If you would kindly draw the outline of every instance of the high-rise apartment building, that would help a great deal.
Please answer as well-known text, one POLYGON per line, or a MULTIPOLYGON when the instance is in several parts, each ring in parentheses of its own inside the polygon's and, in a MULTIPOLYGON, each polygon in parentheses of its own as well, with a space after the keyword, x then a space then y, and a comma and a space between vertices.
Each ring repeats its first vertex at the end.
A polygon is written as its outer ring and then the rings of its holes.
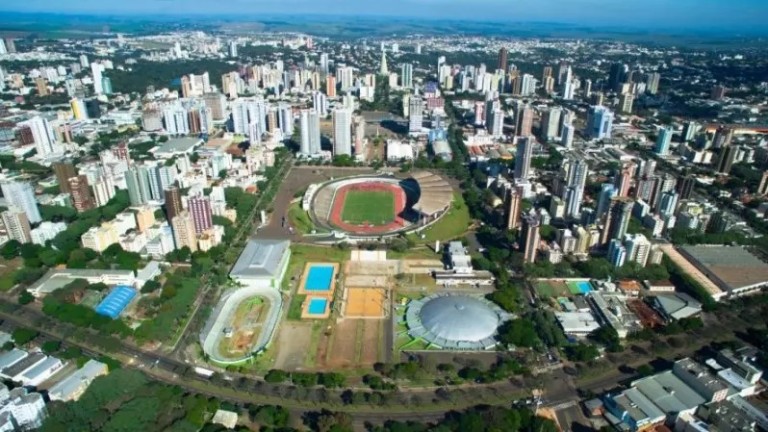
POLYGON ((716 172, 724 174, 729 174, 735 161, 737 155, 741 149, 741 146, 730 145, 725 147, 721 148, 716 165, 716 172))
POLYGON ((174 240, 177 250, 187 246, 192 252, 197 251, 197 240, 194 222, 191 214, 185 210, 173 218, 171 224, 173 231, 174 240))
POLYGON ((26 214, 28 221, 33 224, 41 222, 42 220, 36 200, 33 186, 28 182, 5 180, 0 183, 0 187, 10 210, 20 211, 26 214))
POLYGON ((553 107, 543 111, 540 124, 540 138, 544 141, 549 141, 558 137, 562 110, 558 107, 553 107))
POLYGON ((515 160, 514 179, 528 179, 530 176, 530 170, 533 148, 535 141, 530 137, 522 137, 518 139, 515 160))
POLYGON ((31 227, 26 215, 23 211, 15 210, 6 210, 8 211, 3 211, 1 215, 3 224, 5 226, 6 234, 10 240, 15 240, 22 244, 32 242, 31 227))
POLYGON ((506 221, 507 229, 517 229, 520 225, 520 217, 522 210, 522 193, 515 187, 509 189, 507 196, 507 202, 506 221))
POLYGON ((90 186, 86 175, 78 175, 68 179, 69 187, 72 198, 73 205, 77 211, 81 213, 96 207, 94 199, 91 193, 90 186))
POLYGON ((588 115, 585 133, 586 136, 591 139, 598 139, 611 138, 614 115, 608 108, 601 106, 591 106, 588 115))
POLYGON ((351 155, 352 151, 352 111, 348 109, 335 109, 333 113, 334 143, 334 156, 341 155, 351 155))
POLYGON ((408 89, 413 88, 413 65, 410 63, 405 63, 401 65, 401 87, 408 89))
POLYGON ((69 186, 68 180, 71 178, 76 176, 77 174, 76 170, 74 166, 71 162, 54 162, 52 166, 61 193, 71 193, 69 186))
POLYGON ((610 202, 606 219, 601 237, 601 245, 607 245, 612 240, 622 240, 627 231, 635 201, 626 197, 614 197, 610 202))
POLYGON ((498 55, 498 62, 497 69, 501 70, 506 71, 508 64, 508 51, 506 47, 503 47, 499 50, 498 55))
POLYGON ((411 96, 409 103, 409 133, 419 133, 422 131, 423 111, 423 102, 421 97, 415 96, 411 96))
POLYGON ((30 128, 38 156, 47 156, 51 154, 60 153, 61 149, 57 142, 56 135, 48 120, 39 116, 37 116, 19 124, 21 127, 25 126, 30 128))
POLYGON ((528 214, 523 216, 521 236, 523 247, 523 263, 535 263, 537 252, 539 247, 540 239, 540 219, 535 215, 528 214))
POLYGON ((668 155, 670 149, 673 132, 672 128, 660 128, 656 142, 655 153, 663 157, 668 155))
POLYGON ((195 232, 198 235, 204 231, 212 227, 212 212, 210 198, 201 195, 199 196, 190 197, 188 201, 188 208, 193 220, 195 232))
POLYGON ((312 110, 305 109, 300 111, 300 135, 301 139, 300 144, 300 153, 307 156, 312 155, 318 155, 321 150, 321 140, 319 116, 316 110, 312 109, 312 110))
POLYGON ((166 217, 168 221, 171 221, 184 210, 182 204, 181 196, 181 192, 179 188, 175 186, 170 186, 164 190, 164 194, 165 202, 164 202, 166 217))
POLYGON ((566 164, 566 193, 565 197, 566 209, 566 216, 570 218, 578 218, 581 213, 581 207, 583 200, 584 189, 586 182, 588 171, 588 165, 585 159, 577 158, 572 160, 568 160, 566 164))

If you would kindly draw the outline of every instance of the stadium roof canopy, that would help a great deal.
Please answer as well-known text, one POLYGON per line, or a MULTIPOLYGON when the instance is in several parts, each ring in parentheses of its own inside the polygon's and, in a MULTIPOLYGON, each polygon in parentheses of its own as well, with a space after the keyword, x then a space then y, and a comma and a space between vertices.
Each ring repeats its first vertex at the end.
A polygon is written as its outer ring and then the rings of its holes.
POLYGON ((496 338, 498 326, 511 317, 494 304, 484 299, 467 295, 457 294, 436 294, 410 303, 406 312, 406 320, 410 335, 415 338, 420 338, 439 348, 457 350, 485 350, 494 348, 497 343, 496 338))

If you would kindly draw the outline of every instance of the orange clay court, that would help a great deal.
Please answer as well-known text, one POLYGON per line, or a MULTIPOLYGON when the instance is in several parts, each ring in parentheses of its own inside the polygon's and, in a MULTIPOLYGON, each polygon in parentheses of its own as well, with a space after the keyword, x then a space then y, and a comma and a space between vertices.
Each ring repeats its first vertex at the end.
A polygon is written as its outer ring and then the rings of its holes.
POLYGON ((348 288, 347 291, 344 316, 347 318, 381 318, 385 317, 386 292, 381 288, 348 288))

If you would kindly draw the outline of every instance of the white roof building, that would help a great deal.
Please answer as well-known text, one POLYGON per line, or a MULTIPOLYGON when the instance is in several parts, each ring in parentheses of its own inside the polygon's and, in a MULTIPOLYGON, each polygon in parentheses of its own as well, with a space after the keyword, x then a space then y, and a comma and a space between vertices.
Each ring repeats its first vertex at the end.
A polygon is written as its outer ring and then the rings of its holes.
POLYGON ((555 316, 558 322, 561 326, 566 334, 580 336, 585 336, 601 327, 591 312, 556 312, 555 316))
POLYGON ((47 391, 52 402, 57 400, 64 402, 75 401, 79 399, 94 379, 108 373, 108 368, 106 364, 90 359, 85 365, 56 384, 47 391))

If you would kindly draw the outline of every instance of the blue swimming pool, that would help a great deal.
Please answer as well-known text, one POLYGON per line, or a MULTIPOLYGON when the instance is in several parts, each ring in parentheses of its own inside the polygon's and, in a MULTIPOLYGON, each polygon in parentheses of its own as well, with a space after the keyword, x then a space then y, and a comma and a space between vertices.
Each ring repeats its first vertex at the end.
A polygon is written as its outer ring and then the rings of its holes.
POLYGON ((308 272, 304 288, 307 291, 329 291, 330 289, 334 272, 334 267, 327 265, 312 265, 308 272))
POLYGON ((314 315, 321 315, 326 313, 327 308, 328 300, 323 298, 312 298, 309 303, 308 310, 309 314, 314 315))

